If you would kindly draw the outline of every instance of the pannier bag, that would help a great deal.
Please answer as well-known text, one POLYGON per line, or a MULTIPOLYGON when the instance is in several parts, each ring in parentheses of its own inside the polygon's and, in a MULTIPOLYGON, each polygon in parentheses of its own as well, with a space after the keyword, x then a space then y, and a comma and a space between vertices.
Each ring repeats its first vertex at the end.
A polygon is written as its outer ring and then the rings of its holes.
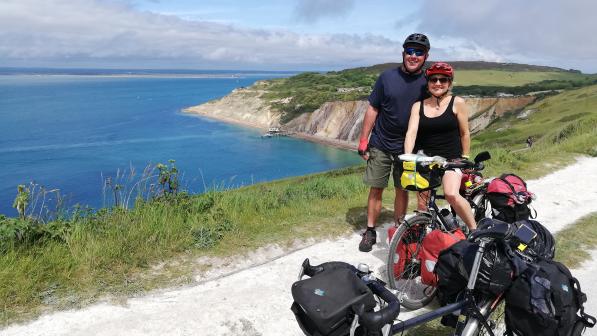
POLYGON ((504 174, 499 177, 494 179, 488 184, 487 191, 487 196, 491 205, 493 213, 493 218, 501 220, 508 223, 512 223, 518 220, 528 219, 532 216, 529 206, 532 200, 533 194, 527 190, 526 182, 521 178, 514 174, 504 174))
POLYGON ((421 283, 432 286, 437 286, 437 276, 434 271, 440 252, 458 242, 465 239, 464 233, 459 229, 452 232, 447 232, 437 229, 435 229, 426 235, 423 240, 420 256, 421 266, 421 283))
POLYGON ((583 304, 586 300, 586 296, 581 290, 578 280, 572 276, 569 270, 561 263, 549 260, 540 260, 539 262, 529 265, 528 269, 515 280, 505 297, 505 319, 507 331, 506 335, 527 336, 541 335, 546 336, 580 336, 586 327, 592 328, 595 324, 595 318, 584 312, 583 304))
MULTIPOLYGON (((464 240, 453 245, 439 254, 437 263, 434 271, 437 278, 438 293, 440 304, 444 305, 455 302, 459 294, 466 288, 474 260, 479 246, 477 243, 464 240)), ((508 290, 511 284, 515 273, 511 261, 506 251, 506 247, 500 242, 496 241, 486 247, 481 263, 475 286, 475 291, 484 295, 496 296, 508 290)))
POLYGON ((396 162, 397 168, 400 174, 400 183, 403 189, 413 191, 423 191, 433 189, 438 187, 441 185, 442 177, 442 172, 437 163, 427 163, 398 160, 396 162))
POLYGON ((352 271, 346 268, 337 268, 323 271, 311 277, 294 283, 291 290, 294 301, 291 308, 303 332, 309 336, 338 336, 349 335, 350 327, 355 315, 351 307, 354 304, 364 304, 365 311, 372 311, 376 304, 373 294, 363 281, 352 271))
MULTIPOLYGON (((522 220, 514 223, 515 226, 526 225, 536 233, 536 237, 532 240, 524 250, 519 252, 528 257, 527 259, 533 260, 540 258, 551 260, 555 257, 555 241, 553 236, 550 231, 537 221, 533 220, 522 220)), ((516 248, 516 245, 511 247, 516 248)))

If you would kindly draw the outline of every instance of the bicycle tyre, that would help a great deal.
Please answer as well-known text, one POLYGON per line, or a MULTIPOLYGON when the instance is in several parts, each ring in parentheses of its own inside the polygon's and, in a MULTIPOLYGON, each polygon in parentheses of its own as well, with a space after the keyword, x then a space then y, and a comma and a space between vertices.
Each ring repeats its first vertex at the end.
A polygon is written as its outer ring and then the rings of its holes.
POLYGON ((390 288, 394 289, 398 291, 397 296, 402 306, 410 310, 419 309, 431 302, 436 293, 437 288, 421 283, 419 253, 421 249, 423 239, 427 233, 426 229, 431 223, 431 219, 427 216, 417 215, 407 220, 406 223, 399 226, 392 238, 389 248, 387 267, 388 281, 390 288), (405 244, 417 244, 414 248, 414 252, 410 259, 405 261, 404 271, 397 276, 395 273, 395 264, 400 263, 400 257, 397 251, 398 244, 402 241, 405 244))

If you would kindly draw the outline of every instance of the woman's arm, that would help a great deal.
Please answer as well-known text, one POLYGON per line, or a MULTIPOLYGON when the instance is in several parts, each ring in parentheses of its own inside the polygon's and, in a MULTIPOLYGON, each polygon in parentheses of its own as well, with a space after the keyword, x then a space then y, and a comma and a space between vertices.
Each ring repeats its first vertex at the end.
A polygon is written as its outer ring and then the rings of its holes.
POLYGON ((415 102, 412 107, 407 131, 405 138, 405 142, 404 146, 405 154, 411 154, 413 151, 416 139, 418 129, 419 119, 419 111, 421 102, 415 102))
POLYGON ((455 106, 454 112, 456 115, 458 122, 460 134, 462 149, 462 155, 468 157, 470 154, 470 134, 468 118, 468 107, 465 102, 463 98, 459 97, 455 97, 454 108, 455 106))

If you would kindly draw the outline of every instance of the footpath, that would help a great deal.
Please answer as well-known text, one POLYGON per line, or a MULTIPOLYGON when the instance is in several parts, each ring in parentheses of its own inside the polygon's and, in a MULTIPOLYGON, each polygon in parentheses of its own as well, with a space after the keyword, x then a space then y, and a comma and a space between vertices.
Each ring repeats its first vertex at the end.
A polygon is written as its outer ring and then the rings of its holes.
MULTIPOLYGON (((367 263, 380 279, 386 278, 385 265, 388 248, 385 228, 391 224, 386 222, 383 229, 378 229, 378 242, 371 253, 360 253, 357 247, 361 236, 357 233, 334 240, 319 242, 298 250, 290 252, 274 247, 263 249, 241 259, 235 268, 225 267, 198 279, 197 283, 186 287, 157 291, 142 297, 128 299, 125 304, 99 303, 83 309, 51 313, 24 324, 10 326, 0 331, 1 336, 34 335, 190 335, 213 336, 233 335, 260 336, 303 336, 289 308, 292 301, 290 290, 291 285, 297 278, 299 267, 305 258, 310 258, 313 264, 335 260, 354 264, 367 263)), ((538 220, 555 233, 597 209, 597 158, 581 158, 574 164, 537 180, 529 181, 529 189, 539 197, 533 204, 538 213, 538 220)), ((585 309, 589 314, 597 315, 597 289, 591 286, 597 281, 597 249, 592 252, 592 258, 572 272, 579 280, 588 297, 585 309)), ((424 310, 414 312, 402 311, 399 318, 404 320, 424 310)), ((591 328, 584 335, 597 335, 597 330, 591 328)))

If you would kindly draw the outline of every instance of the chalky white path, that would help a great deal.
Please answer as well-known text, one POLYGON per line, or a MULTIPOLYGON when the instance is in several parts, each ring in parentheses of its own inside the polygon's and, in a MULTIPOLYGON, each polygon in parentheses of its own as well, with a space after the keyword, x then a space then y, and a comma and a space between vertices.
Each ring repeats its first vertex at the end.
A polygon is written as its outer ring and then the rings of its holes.
MULTIPOLYGON (((380 277, 385 278, 384 265, 388 247, 385 241, 385 230, 379 230, 378 242, 371 253, 358 252, 357 247, 360 237, 357 233, 332 241, 324 241, 285 255, 281 249, 265 249, 256 254, 243 258, 238 262, 246 268, 224 275, 212 274, 214 279, 203 280, 192 286, 161 291, 142 297, 129 299, 124 306, 102 303, 84 309, 52 313, 25 324, 11 326, 0 331, 0 335, 202 335, 243 335, 256 336, 281 335, 298 336, 302 335, 289 308, 291 304, 290 286, 296 279, 299 264, 307 257, 314 263, 337 260, 353 263, 367 263, 380 277), (251 260, 259 260, 252 266, 251 260)), ((529 182, 529 189, 539 195, 534 205, 539 215, 538 219, 554 233, 585 215, 597 211, 597 158, 581 158, 573 165, 538 180, 529 182)), ((589 297, 586 311, 597 315, 597 290, 593 288, 597 279, 597 251, 593 251, 593 260, 587 261, 577 270, 573 270, 573 274, 578 277, 589 297)), ((415 313, 403 311, 400 319, 406 319, 415 313)), ((597 330, 589 330, 585 335, 597 335, 597 330)))

